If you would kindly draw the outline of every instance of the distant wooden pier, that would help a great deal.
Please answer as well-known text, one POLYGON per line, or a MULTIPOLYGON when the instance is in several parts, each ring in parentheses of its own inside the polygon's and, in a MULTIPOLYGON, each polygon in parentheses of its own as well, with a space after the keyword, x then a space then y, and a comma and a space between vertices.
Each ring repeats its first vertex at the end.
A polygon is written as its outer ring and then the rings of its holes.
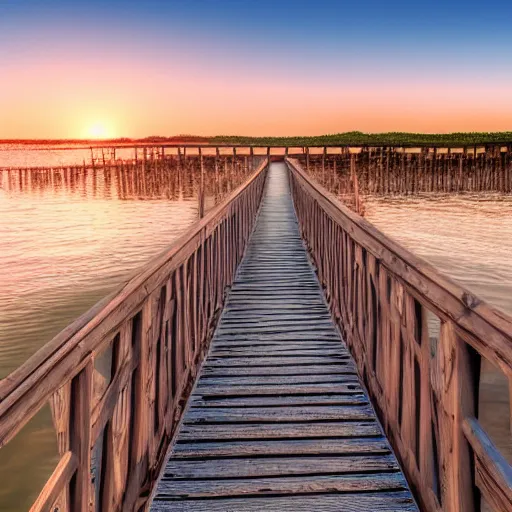
POLYGON ((379 232, 311 178, 312 154, 298 155, 307 162, 287 157, 284 164, 267 164, 277 157, 269 149, 250 177, 128 283, 87 312, 0 383, 0 448, 11 441, 36 413, 50 403, 61 458, 33 506, 32 511, 96 511, 191 510, 203 511, 316 510, 478 512, 481 498, 495 511, 512 511, 512 469, 478 422, 478 395, 480 360, 486 359, 512 376, 512 320, 496 311, 379 232), (429 329, 431 315, 439 320, 438 333, 429 329), (110 371, 100 372, 106 360, 110 371))

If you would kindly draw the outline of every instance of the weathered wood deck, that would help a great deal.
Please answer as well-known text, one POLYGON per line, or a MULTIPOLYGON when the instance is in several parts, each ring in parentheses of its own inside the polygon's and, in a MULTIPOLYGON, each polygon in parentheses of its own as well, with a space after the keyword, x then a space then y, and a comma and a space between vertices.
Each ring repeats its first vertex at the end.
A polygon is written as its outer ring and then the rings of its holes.
POLYGON ((413 511, 417 509, 405 479, 358 378, 353 360, 335 328, 301 238, 289 188, 287 169, 284 164, 273 164, 270 169, 261 211, 208 354, 193 392, 173 449, 157 488, 151 510, 156 511, 329 511, 413 511))

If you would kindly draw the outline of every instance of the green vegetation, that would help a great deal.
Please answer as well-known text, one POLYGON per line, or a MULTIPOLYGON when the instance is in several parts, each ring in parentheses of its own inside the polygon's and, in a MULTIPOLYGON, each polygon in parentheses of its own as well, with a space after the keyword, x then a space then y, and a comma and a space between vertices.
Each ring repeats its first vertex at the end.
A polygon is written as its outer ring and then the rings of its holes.
POLYGON ((252 145, 257 146, 288 146, 292 147, 309 146, 338 146, 349 145, 358 146, 362 145, 377 146, 407 146, 411 147, 428 146, 450 146, 454 147, 489 144, 512 144, 512 132, 477 132, 438 134, 395 132, 373 134, 356 131, 318 136, 272 137, 226 136, 207 137, 190 135, 166 136, 152 136, 140 139, 121 138, 101 141, 97 140, 9 140, 0 141, 0 143, 63 145, 67 143, 99 145, 134 144, 212 144, 252 145))
POLYGON ((217 136, 209 139, 210 143, 226 144, 271 145, 296 146, 352 145, 397 146, 419 146, 434 145, 457 146, 493 143, 512 143, 512 132, 479 132, 435 134, 396 132, 370 134, 355 131, 343 133, 308 137, 254 137, 232 136, 217 136))

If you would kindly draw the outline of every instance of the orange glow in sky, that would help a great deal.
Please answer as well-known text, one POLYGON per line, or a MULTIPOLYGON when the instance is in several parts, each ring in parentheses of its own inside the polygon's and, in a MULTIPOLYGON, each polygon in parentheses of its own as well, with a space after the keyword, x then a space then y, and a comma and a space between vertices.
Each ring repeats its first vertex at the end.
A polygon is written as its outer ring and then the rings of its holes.
POLYGON ((97 138, 163 136, 182 134, 210 135, 223 134, 266 135, 311 135, 357 130, 369 132, 396 131, 431 132, 510 130, 511 126, 512 108, 507 84, 469 83, 439 80, 435 82, 405 78, 397 82, 385 76, 379 83, 347 74, 346 78, 313 76, 300 80, 279 70, 268 69, 248 76, 243 69, 218 69, 208 66, 193 68, 177 60, 169 67, 162 69, 152 62, 121 61, 113 68, 107 63, 73 62, 12 65, 9 71, 9 79, 0 81, 0 138, 97 138))

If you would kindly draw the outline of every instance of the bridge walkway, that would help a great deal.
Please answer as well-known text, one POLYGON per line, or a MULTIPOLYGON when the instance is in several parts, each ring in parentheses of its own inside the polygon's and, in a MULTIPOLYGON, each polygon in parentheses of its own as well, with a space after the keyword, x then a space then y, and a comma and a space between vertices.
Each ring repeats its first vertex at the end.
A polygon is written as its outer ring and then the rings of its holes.
POLYGON ((151 507, 152 512, 172 511, 176 512, 339 511, 353 512, 418 511, 408 485, 358 378, 354 363, 331 319, 318 282, 301 239, 289 187, 287 170, 284 164, 275 163, 270 166, 264 198, 256 225, 189 403, 173 449, 157 488, 151 507))

